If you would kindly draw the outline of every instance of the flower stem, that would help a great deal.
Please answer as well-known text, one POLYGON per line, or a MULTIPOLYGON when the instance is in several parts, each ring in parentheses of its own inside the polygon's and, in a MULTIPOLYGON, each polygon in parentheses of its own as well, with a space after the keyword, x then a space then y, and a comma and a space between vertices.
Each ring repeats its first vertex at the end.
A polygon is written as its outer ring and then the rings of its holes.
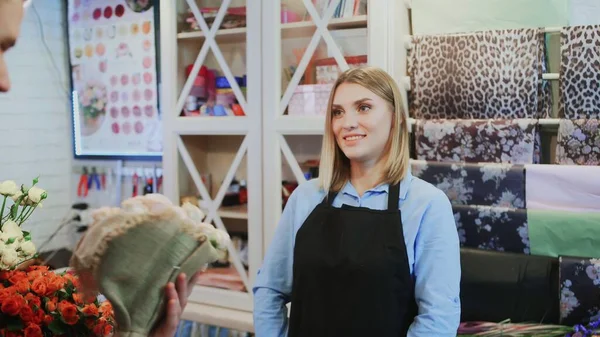
POLYGON ((20 222, 19 225, 23 224, 32 214, 35 209, 37 208, 38 204, 34 204, 36 205, 32 207, 31 206, 29 211, 25 216, 20 222))
MULTIPOLYGON (((7 196, 4 196, 3 205, 2 203, 2 208, 0 210, 0 219, 4 218, 3 217, 3 215, 4 209, 6 204, 7 196)), ((0 223, 0 231, 2 227, 2 223, 0 223)))
POLYGON ((14 220, 17 222, 18 222, 18 221, 23 215, 26 211, 28 207, 26 204, 21 211, 22 212, 18 215, 17 219, 14 220))

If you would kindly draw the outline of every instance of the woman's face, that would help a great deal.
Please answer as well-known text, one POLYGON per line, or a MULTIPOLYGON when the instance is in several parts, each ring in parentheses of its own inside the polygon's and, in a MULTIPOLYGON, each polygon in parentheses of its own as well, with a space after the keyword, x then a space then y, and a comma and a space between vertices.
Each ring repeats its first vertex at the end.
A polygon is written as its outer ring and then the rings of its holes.
POLYGON ((338 145, 351 162, 373 165, 380 159, 388 141, 393 119, 393 112, 389 103, 363 86, 352 83, 343 83, 338 86, 334 96, 332 108, 332 127, 335 138, 338 145))

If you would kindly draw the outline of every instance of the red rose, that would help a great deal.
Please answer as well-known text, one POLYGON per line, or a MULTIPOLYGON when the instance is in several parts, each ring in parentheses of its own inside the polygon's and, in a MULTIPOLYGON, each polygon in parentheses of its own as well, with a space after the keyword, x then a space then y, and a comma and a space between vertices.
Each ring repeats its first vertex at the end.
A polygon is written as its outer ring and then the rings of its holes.
POLYGON ((85 316, 98 316, 99 314, 98 308, 97 308, 95 304, 89 304, 85 306, 82 311, 85 316))
POLYGON ((20 271, 16 271, 11 274, 10 275, 8 279, 10 283, 14 285, 15 284, 19 283, 19 282, 27 280, 27 274, 24 272, 20 271))
POLYGON ((43 296, 47 295, 47 281, 43 278, 38 278, 33 281, 33 282, 31 286, 32 291, 41 296, 43 296))
POLYGON ((17 316, 21 310, 26 304, 26 302, 24 298, 20 295, 15 295, 9 297, 4 300, 0 309, 2 312, 10 316, 17 316))
POLYGON ((40 308, 41 306, 41 301, 39 297, 32 293, 27 293, 25 296, 25 301, 26 299, 29 305, 32 309, 40 308))
POLYGON ((46 309, 48 312, 52 312, 56 311, 57 307, 58 299, 57 297, 53 297, 53 298, 46 301, 46 309))
POLYGON ((29 281, 25 280, 24 280, 17 282, 14 286, 17 290, 19 293, 24 294, 28 293, 29 291, 29 281))
POLYGON ((65 300, 64 300, 59 303, 58 308, 62 317, 64 322, 69 325, 75 325, 79 320, 78 312, 77 308, 74 304, 69 302, 65 300))
POLYGON ((50 315, 44 315, 43 321, 45 325, 50 325, 54 320, 52 316, 50 315))
POLYGON ((34 311, 28 306, 26 306, 26 305, 22 307, 20 312, 19 314, 24 323, 28 323, 33 321, 35 317, 34 311))
POLYGON ((39 325, 31 323, 30 322, 24 330, 24 336, 27 337, 43 337, 42 331, 39 325))

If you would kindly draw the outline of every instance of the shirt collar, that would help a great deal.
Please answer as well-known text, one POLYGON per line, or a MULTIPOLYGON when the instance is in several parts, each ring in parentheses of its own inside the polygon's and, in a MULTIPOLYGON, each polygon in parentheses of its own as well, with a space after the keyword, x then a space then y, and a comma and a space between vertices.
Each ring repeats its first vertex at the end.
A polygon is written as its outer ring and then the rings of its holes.
MULTIPOLYGON (((406 198, 410 184, 413 178, 413 176, 408 169, 404 178, 400 183, 400 190, 399 196, 401 200, 407 199, 406 198)), ((347 181, 342 188, 339 193, 342 194, 346 194, 357 198, 358 194, 355 188, 350 181, 347 181)), ((368 190, 368 192, 381 193, 389 193, 389 184, 385 183, 382 183, 373 188, 368 190)))

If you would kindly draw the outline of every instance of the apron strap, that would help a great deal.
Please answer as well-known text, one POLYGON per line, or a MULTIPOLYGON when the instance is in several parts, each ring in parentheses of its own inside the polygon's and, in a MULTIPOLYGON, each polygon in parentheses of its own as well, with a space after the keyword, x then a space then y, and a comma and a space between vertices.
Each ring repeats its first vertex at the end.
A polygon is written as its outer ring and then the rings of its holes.
MULTIPOLYGON (((389 189, 388 198, 388 210, 398 210, 399 192, 399 184, 394 185, 390 185, 389 189)), ((334 200, 338 193, 336 192, 330 191, 326 197, 322 201, 322 203, 327 205, 332 205, 334 200)))
POLYGON ((396 185, 390 185, 389 189, 388 198, 388 210, 398 210, 399 194, 399 184, 394 184, 396 185))

